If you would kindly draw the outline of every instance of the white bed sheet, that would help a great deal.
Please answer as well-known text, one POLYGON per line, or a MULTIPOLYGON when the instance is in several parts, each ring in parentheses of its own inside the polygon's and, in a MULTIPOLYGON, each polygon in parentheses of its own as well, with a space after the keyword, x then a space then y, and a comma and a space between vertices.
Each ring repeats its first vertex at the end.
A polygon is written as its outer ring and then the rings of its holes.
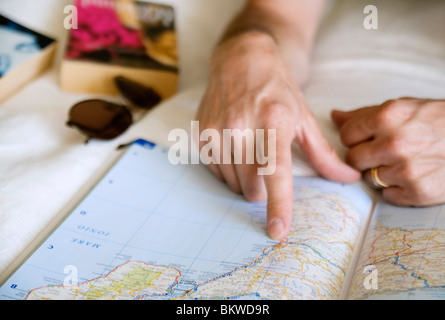
MULTIPOLYGON (((122 136, 111 142, 92 142, 87 145, 83 144, 84 138, 75 131, 66 127, 65 123, 69 106, 87 96, 64 93, 57 85, 57 66, 29 85, 0 106, 0 274, 31 243, 114 152, 115 146, 142 137, 167 147, 168 132, 174 128, 189 128, 205 86, 208 59, 212 48, 224 26, 244 2, 237 0, 177 0, 168 2, 176 6, 181 53, 181 68, 180 93, 151 112, 122 136)), ((311 81, 305 89, 305 95, 329 140, 342 155, 345 151, 340 143, 334 126, 329 119, 329 112, 334 108, 346 110, 367 105, 379 104, 389 99, 405 96, 445 99, 445 3, 441 0, 424 2, 418 1, 373 1, 379 10, 379 29, 370 31, 363 29, 363 10, 369 1, 355 0, 338 1, 324 19, 315 51, 311 81)), ((62 9, 70 1, 50 0, 1 0, 0 11, 61 40, 64 36, 62 9)), ((310 166, 295 173, 311 174, 310 166)), ((303 158, 295 148, 296 161, 303 158)))

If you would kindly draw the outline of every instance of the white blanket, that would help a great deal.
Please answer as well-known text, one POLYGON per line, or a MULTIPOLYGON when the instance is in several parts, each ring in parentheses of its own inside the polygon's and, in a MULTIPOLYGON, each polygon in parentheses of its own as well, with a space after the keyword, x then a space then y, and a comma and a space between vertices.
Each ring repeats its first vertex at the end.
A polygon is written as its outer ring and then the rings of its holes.
MULTIPOLYGON (((224 26, 244 2, 236 0, 178 0, 169 2, 176 5, 181 53, 181 92, 151 112, 122 136, 111 142, 92 142, 85 146, 84 139, 79 133, 64 126, 70 105, 86 96, 69 94, 60 90, 57 83, 57 62, 51 71, 32 83, 0 106, 0 274, 39 234, 43 229, 85 185, 91 176, 101 168, 119 144, 141 137, 163 145, 168 145, 167 136, 170 129, 177 128, 189 128, 205 85, 208 59, 212 48, 224 26)), ((306 97, 330 141, 340 153, 344 153, 335 128, 329 119, 329 113, 334 107, 345 110, 368 105, 379 104, 389 99, 405 96, 432 98, 445 98, 445 1, 372 1, 379 11, 379 30, 366 30, 363 26, 364 15, 363 10, 369 1, 339 1, 327 14, 322 25, 314 56, 312 78, 305 90, 306 97)), ((1 0, 0 11, 47 34, 63 39, 63 7, 70 1, 52 0, 1 0)), ((307 168, 294 173, 309 174, 311 170, 307 168)), ((301 158, 296 149, 296 161, 301 158)))

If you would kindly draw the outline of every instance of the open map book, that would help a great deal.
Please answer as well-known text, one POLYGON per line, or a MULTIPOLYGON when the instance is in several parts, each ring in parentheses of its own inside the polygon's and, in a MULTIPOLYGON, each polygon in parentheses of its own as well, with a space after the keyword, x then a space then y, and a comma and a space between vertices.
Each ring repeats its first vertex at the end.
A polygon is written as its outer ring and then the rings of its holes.
POLYGON ((445 215, 443 207, 423 209, 398 208, 383 204, 374 205, 368 194, 356 185, 340 185, 317 178, 294 178, 294 216, 290 235, 282 242, 271 241, 266 235, 266 208, 264 203, 249 204, 212 176, 207 169, 197 165, 170 165, 165 149, 141 140, 132 144, 92 190, 78 203, 26 257, 1 278, 0 299, 367 299, 445 298, 445 215))

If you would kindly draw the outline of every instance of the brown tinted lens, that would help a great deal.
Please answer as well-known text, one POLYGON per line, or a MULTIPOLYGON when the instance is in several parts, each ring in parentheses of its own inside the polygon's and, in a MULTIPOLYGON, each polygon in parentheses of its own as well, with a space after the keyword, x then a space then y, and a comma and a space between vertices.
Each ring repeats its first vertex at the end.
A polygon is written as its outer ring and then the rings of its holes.
POLYGON ((125 77, 119 76, 114 79, 116 85, 123 96, 136 106, 148 109, 153 107, 159 103, 162 99, 161 96, 152 89, 148 88, 125 77))
POLYGON ((89 137, 99 139, 107 140, 115 138, 127 130, 132 123, 132 117, 129 111, 125 107, 115 104, 100 100, 88 100, 79 103, 73 106, 70 111, 68 125, 73 126, 77 128, 89 137))

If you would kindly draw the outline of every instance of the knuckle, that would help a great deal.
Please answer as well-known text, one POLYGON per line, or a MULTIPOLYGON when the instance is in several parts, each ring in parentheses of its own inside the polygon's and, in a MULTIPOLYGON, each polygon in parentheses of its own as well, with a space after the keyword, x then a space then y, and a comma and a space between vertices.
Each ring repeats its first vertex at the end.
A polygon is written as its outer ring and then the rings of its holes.
POLYGON ((278 129, 285 125, 287 117, 287 108, 281 105, 277 104, 273 104, 267 106, 263 108, 262 112, 264 121, 264 126, 269 129, 278 129))
POLYGON ((227 118, 225 122, 224 129, 244 129, 245 125, 245 120, 243 117, 239 116, 231 116, 227 118))
POLYGON ((378 128, 383 127, 385 127, 391 124, 393 117, 393 112, 394 108, 392 104, 388 105, 385 105, 376 113, 375 117, 375 121, 376 125, 378 128))
POLYGON ((407 159, 409 156, 409 151, 407 147, 406 140, 402 134, 396 133, 392 135, 387 139, 387 140, 385 148, 385 152, 399 159, 407 159))
POLYGON ((390 100, 381 105, 375 116, 375 120, 377 125, 383 127, 391 125, 404 108, 406 103, 406 101, 401 99, 396 99, 398 100, 390 100))
POLYGON ((382 105, 382 109, 386 110, 389 112, 394 112, 400 110, 401 106, 402 108, 406 101, 407 100, 403 98, 401 99, 392 99, 387 101, 382 105))
POLYGON ((200 132, 201 132, 208 129, 215 129, 219 127, 219 126, 216 122, 212 121, 197 121, 199 122, 199 126, 200 132))

